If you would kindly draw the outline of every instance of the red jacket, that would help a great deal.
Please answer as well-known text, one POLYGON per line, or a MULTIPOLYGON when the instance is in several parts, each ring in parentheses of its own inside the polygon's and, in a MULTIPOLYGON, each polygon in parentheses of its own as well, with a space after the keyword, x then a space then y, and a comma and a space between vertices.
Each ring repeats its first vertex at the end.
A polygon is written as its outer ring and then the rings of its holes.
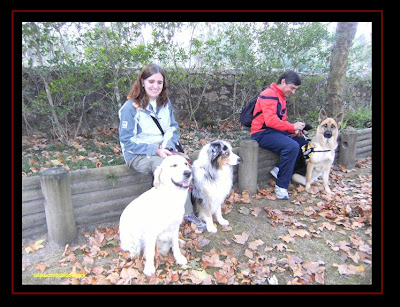
POLYGON ((294 124, 290 123, 286 120, 287 116, 286 101, 285 97, 280 89, 278 88, 276 83, 273 83, 261 93, 260 96, 267 97, 277 97, 279 101, 272 99, 266 99, 259 97, 256 103, 253 114, 254 115, 261 110, 262 112, 260 115, 253 119, 250 132, 253 134, 261 131, 266 130, 267 127, 282 131, 286 131, 290 133, 295 133, 294 124))

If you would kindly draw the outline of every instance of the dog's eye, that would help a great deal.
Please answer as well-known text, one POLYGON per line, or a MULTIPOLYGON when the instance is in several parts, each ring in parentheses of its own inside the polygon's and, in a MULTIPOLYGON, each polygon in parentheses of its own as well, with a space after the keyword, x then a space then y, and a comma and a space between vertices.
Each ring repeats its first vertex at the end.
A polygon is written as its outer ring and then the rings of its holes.
POLYGON ((178 165, 177 164, 173 164, 173 165, 170 166, 172 167, 177 167, 178 165))
POLYGON ((229 156, 229 152, 225 152, 224 154, 225 156, 229 156))
POLYGON ((327 128, 327 124, 324 124, 323 127, 326 128, 327 128))
POLYGON ((336 128, 334 124, 332 124, 331 126, 331 130, 332 129, 336 128))

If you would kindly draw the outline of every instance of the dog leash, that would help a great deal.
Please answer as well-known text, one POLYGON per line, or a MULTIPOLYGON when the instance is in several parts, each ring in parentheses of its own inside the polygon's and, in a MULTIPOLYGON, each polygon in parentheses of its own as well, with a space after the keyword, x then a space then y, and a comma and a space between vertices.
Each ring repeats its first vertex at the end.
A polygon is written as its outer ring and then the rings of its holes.
POLYGON ((190 167, 191 165, 191 160, 189 156, 183 153, 176 151, 172 151, 171 154, 174 155, 179 155, 183 157, 188 161, 190 167))

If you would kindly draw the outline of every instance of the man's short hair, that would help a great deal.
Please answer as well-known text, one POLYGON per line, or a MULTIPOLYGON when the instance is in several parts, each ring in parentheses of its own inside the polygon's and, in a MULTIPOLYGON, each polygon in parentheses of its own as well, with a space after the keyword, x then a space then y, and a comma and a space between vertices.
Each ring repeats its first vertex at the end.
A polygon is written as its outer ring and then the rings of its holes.
POLYGON ((285 79, 287 85, 288 84, 293 84, 297 86, 301 85, 301 80, 299 76, 296 72, 290 70, 286 70, 279 78, 277 84, 281 84, 282 79, 285 79))

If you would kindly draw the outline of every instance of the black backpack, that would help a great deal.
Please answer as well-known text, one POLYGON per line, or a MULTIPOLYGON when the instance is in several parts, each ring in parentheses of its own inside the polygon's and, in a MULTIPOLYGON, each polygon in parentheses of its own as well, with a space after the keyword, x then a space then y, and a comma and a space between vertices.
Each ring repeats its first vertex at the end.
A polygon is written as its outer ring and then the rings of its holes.
POLYGON ((272 99, 277 100, 279 101, 278 97, 268 96, 263 96, 259 96, 254 98, 250 100, 250 101, 247 105, 242 108, 240 116, 240 121, 243 126, 247 127, 251 127, 251 122, 252 124, 253 119, 260 115, 262 111, 257 112, 253 117, 253 114, 254 110, 257 100, 259 97, 263 99, 272 99))

